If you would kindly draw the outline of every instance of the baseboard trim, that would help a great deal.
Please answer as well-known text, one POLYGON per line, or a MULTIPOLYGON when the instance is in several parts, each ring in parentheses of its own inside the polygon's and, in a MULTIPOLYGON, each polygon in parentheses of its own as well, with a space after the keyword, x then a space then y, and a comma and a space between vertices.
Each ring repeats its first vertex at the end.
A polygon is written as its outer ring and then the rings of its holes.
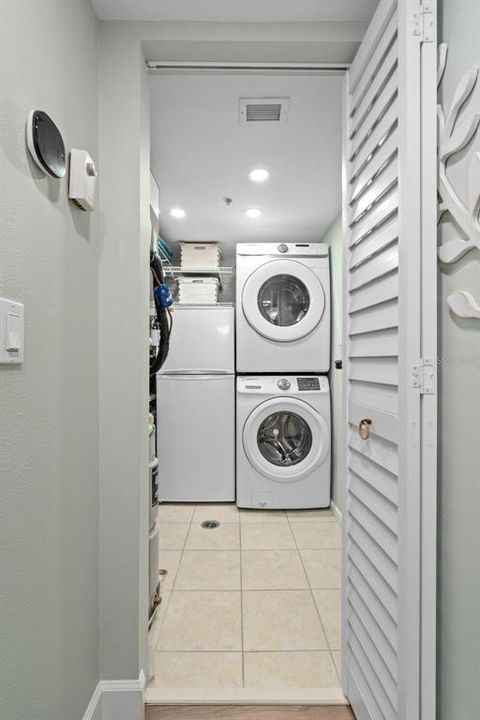
POLYGON ((102 697, 102 689, 101 682, 99 682, 96 687, 91 697, 90 701, 84 714, 82 720, 103 720, 102 697))
POLYGON ((99 682, 93 694, 82 720, 144 720, 144 694, 146 682, 143 670, 137 680, 104 680, 99 682))
POLYGON ((333 500, 330 501, 331 509, 337 520, 341 525, 342 522, 342 512, 340 509, 333 500))
POLYGON ((284 688, 265 690, 266 689, 244 688, 221 689, 215 688, 164 688, 148 687, 145 696, 145 704, 150 705, 279 705, 347 705, 348 702, 340 688, 284 688))

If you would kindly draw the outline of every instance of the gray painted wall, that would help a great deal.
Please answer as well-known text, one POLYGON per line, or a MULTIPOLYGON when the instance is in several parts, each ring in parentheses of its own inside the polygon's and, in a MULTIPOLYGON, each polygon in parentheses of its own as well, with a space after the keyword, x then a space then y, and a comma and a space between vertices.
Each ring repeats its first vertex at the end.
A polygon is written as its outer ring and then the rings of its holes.
MULTIPOLYGON (((468 290, 480 301, 480 253, 474 251, 452 266, 439 268, 439 483, 438 539, 439 543, 438 578, 438 720, 469 720, 478 716, 480 704, 480 686, 478 680, 480 661, 480 559, 480 321, 456 319, 447 309, 446 296, 458 288, 468 290)), ((448 61, 440 95, 441 101, 449 107, 458 82, 471 66, 479 63, 480 23, 480 4, 472 0, 444 0, 440 4, 439 39, 449 44, 448 61)), ((466 197, 466 171, 470 154, 463 152, 451 160, 450 176, 460 197, 466 197)), ((480 111, 480 81, 470 104, 464 110, 464 118, 480 111)), ((439 233, 441 242, 459 235, 450 222, 442 222, 439 233)), ((480 139, 477 134, 474 148, 480 152, 480 139)))
POLYGON ((342 396, 342 370, 335 369, 335 360, 341 359, 341 353, 339 349, 342 343, 342 262, 343 252, 342 219, 340 214, 333 222, 321 240, 330 246, 331 280, 331 300, 332 304, 331 327, 331 369, 329 374, 331 395, 332 419, 332 480, 331 497, 338 508, 343 511, 343 496, 344 488, 342 462, 341 458, 344 452, 343 439, 342 396))
POLYGON ((99 311, 100 345, 100 671, 102 679, 135 679, 142 668, 146 671, 146 622, 148 615, 148 507, 149 299, 150 193, 149 96, 147 74, 140 41, 126 23, 100 23, 99 85, 100 163, 102 170, 100 189, 100 209, 102 217, 102 247, 100 261, 100 296, 99 311))
POLYGON ((0 295, 26 303, 26 359, 23 367, 0 366, 0 475, 1 479, 0 530, 1 575, 0 718, 7 720, 80 720, 98 680, 98 255, 97 215, 80 212, 67 199, 67 181, 48 180, 27 155, 24 137, 26 115, 33 107, 47 110, 62 130, 67 147, 87 148, 97 159, 97 81, 96 18, 88 1, 50 0, 3 0, 0 5, 1 89, 0 295))

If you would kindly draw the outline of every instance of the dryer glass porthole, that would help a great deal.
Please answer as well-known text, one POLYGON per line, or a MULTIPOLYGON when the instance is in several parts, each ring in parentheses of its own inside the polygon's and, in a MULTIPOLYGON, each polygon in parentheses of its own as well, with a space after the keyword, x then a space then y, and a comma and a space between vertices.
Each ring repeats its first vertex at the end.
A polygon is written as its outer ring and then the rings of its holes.
POLYGON ((271 413, 263 420, 258 430, 257 437, 258 447, 262 455, 269 463, 281 467, 287 467, 296 465, 304 460, 310 452, 312 445, 312 432, 307 422, 299 414, 284 411, 271 413))
POLYGON ((310 296, 306 286, 299 278, 288 274, 280 274, 270 278, 263 283, 258 292, 258 307, 261 314, 269 323, 281 327, 287 327, 298 324, 306 315, 310 306, 310 296))

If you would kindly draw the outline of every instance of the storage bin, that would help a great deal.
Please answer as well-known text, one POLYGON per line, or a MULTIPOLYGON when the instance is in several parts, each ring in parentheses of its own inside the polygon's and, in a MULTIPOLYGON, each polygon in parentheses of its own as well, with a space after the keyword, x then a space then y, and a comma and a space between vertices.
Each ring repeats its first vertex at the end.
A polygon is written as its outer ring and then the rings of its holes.
POLYGON ((214 304, 218 302, 220 284, 218 278, 199 276, 201 277, 180 277, 178 280, 178 298, 180 303, 214 304))
POLYGON ((182 268, 216 268, 220 265, 221 251, 220 246, 216 243, 181 243, 181 264, 182 268))

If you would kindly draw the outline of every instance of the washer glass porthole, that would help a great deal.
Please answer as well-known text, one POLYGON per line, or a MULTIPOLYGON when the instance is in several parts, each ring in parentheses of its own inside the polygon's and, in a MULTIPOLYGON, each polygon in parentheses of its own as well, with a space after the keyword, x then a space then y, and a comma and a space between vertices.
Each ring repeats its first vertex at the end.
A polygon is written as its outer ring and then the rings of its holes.
POLYGON ((310 306, 310 296, 306 286, 299 278, 288 274, 279 274, 270 278, 263 283, 258 293, 258 307, 261 314, 268 322, 276 326, 286 327, 298 324, 306 315, 310 306))
POLYGON ((267 416, 262 422, 257 433, 257 444, 262 455, 269 463, 281 467, 287 467, 296 465, 304 460, 310 452, 312 445, 312 434, 309 424, 298 414, 287 411, 277 411, 267 416))

